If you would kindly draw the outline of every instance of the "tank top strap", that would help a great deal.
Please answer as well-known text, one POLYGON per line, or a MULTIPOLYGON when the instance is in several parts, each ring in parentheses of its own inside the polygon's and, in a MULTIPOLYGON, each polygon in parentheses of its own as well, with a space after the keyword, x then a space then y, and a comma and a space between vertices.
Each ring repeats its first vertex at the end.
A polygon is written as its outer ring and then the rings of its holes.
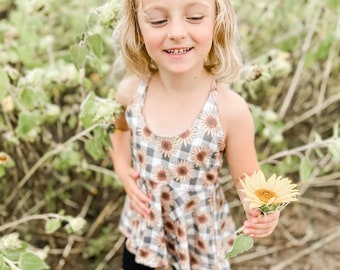
POLYGON ((217 113, 217 83, 215 79, 214 79, 211 84, 210 91, 207 99, 202 109, 202 111, 208 112, 206 111, 214 112, 216 111, 217 113))
POLYGON ((127 106, 126 112, 125 114, 127 122, 130 127, 131 128, 135 128, 138 126, 139 122, 139 117, 142 113, 142 109, 144 102, 145 95, 147 86, 147 82, 143 80, 142 80, 138 83, 137 87, 136 92, 131 103, 127 106))
POLYGON ((135 98, 139 100, 144 100, 145 95, 148 84, 148 82, 143 80, 142 80, 138 83, 137 88, 136 94, 135 98))
POLYGON ((210 90, 210 92, 215 91, 217 91, 217 83, 216 79, 213 79, 211 83, 210 90))
POLYGON ((138 111, 141 110, 144 105, 145 96, 146 94, 146 90, 148 86, 148 82, 143 80, 141 80, 138 84, 137 86, 136 95, 135 94, 133 105, 134 109, 138 111))

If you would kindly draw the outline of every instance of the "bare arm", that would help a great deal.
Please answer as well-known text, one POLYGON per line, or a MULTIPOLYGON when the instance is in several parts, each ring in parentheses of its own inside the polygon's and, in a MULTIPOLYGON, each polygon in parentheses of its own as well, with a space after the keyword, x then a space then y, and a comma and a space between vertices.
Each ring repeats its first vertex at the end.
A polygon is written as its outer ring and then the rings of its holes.
POLYGON ((259 170, 259 166, 256 153, 254 136, 255 134, 253 120, 251 113, 246 102, 238 95, 228 90, 223 100, 228 103, 221 111, 223 122, 226 132, 226 157, 230 173, 247 217, 247 219, 244 223, 244 232, 254 237, 261 238, 270 235, 278 224, 279 213, 275 213, 268 215, 264 218, 259 218, 260 211, 253 209, 249 209, 249 205, 243 200, 246 195, 241 191, 242 187, 239 180, 244 177, 244 173, 250 175, 255 171, 259 170))
MULTIPOLYGON (((115 171, 121 181, 123 186, 130 201, 131 208, 144 216, 149 213, 148 203, 150 203, 150 198, 141 191, 137 185, 137 181, 140 175, 136 169, 132 167, 131 135, 126 122, 124 111, 123 113, 116 117, 115 121, 116 131, 109 136, 112 143, 112 147, 110 150, 110 155, 112 159, 115 171)), ((133 99, 134 90, 137 86, 136 78, 128 78, 123 80, 119 87, 116 97, 116 101, 121 104, 125 108, 133 99)))

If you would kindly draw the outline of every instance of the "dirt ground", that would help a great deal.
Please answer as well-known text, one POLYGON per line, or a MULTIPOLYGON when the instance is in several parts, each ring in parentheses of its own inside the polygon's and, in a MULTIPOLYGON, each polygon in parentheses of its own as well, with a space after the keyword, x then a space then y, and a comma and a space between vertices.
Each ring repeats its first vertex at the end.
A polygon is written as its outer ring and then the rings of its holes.
MULTIPOLYGON (((231 259, 232 269, 235 270, 279 270, 283 269, 292 270, 335 270, 340 269, 340 186, 339 174, 334 177, 335 180, 325 181, 315 181, 299 188, 303 193, 299 201, 291 204, 282 211, 279 225, 274 233, 269 237, 265 239, 256 240, 253 248, 249 251, 231 259)), ((230 202, 231 210, 237 225, 241 224, 244 217, 234 190, 227 184, 225 184, 226 196, 230 202)), ((119 270, 122 250, 122 237, 121 241, 117 241, 117 250, 110 261, 110 269, 115 270, 119 270)))

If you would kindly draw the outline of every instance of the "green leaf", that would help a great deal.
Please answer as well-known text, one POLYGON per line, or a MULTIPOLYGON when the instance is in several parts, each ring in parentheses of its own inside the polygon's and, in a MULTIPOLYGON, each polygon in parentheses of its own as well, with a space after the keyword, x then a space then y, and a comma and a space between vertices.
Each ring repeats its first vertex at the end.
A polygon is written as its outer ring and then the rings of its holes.
POLYGON ((37 59, 35 54, 34 49, 32 46, 28 46, 27 44, 25 45, 14 45, 14 48, 18 55, 20 59, 24 64, 26 66, 32 68, 36 65, 36 61, 37 59))
POLYGON ((232 250, 228 253, 225 256, 226 259, 228 259, 246 251, 247 251, 253 247, 254 242, 252 238, 249 235, 245 234, 239 234, 235 239, 232 250))
POLYGON ((339 162, 340 160, 340 139, 338 138, 339 139, 334 139, 334 143, 333 143, 328 146, 328 150, 331 155, 334 159, 335 161, 339 162))
POLYGON ((7 95, 9 86, 10 84, 9 79, 6 73, 3 69, 0 69, 0 101, 7 95))
POLYGON ((45 92, 41 89, 36 89, 38 88, 33 89, 29 89, 27 88, 23 90, 20 95, 20 100, 21 104, 27 108, 27 109, 32 110, 35 108, 43 106, 44 103, 45 105, 48 101, 48 99, 45 92))
POLYGON ((114 100, 110 99, 103 98, 96 96, 92 91, 85 99, 82 103, 81 107, 81 111, 79 116, 81 121, 85 128, 87 128, 95 124, 105 124, 111 119, 115 112, 119 111, 121 107, 114 100))
POLYGON ((20 257, 19 262, 19 268, 21 268, 23 270, 36 270, 49 269, 49 266, 41 259, 36 255, 32 253, 28 252, 24 252, 20 257))
POLYGON ((58 230, 61 226, 61 222, 60 219, 56 219, 52 218, 54 219, 50 219, 46 222, 45 226, 45 230, 47 234, 51 234, 58 230))
POLYGON ((95 12, 92 12, 89 16, 87 23, 87 27, 89 31, 90 30, 98 25, 99 19, 100 19, 99 15, 95 12))
POLYGON ((85 128, 87 128, 96 123, 93 120, 97 110, 96 106, 95 97, 94 93, 92 91, 85 99, 82 104, 81 109, 80 115, 80 119, 85 128))
POLYGON ((59 117, 61 113, 61 108, 57 105, 49 103, 47 103, 43 109, 42 112, 44 115, 44 122, 51 123, 52 123, 59 119, 59 117))
POLYGON ((71 146, 64 149, 63 152, 52 161, 52 164, 54 168, 60 171, 65 175, 69 173, 69 171, 70 167, 79 166, 81 163, 82 156, 78 149, 74 149, 73 146, 71 146))
POLYGON ((106 174, 103 174, 102 183, 103 187, 106 188, 107 188, 113 185, 114 183, 114 179, 110 176, 106 174))
MULTIPOLYGON (((18 125, 16 129, 16 131, 17 135, 21 138, 23 138, 40 125, 43 117, 39 112, 35 111, 36 112, 22 112, 19 114, 19 118, 18 125)), ((37 132, 36 137, 38 134, 37 132)))
POLYGON ((88 44, 92 52, 99 58, 101 58, 103 53, 103 40, 99 34, 96 34, 88 36, 87 40, 87 44, 88 44))
POLYGON ((97 72, 101 74, 102 72, 102 67, 101 69, 102 64, 100 58, 96 57, 91 57, 89 63, 93 69, 99 71, 97 72))
POLYGON ((94 130, 94 136, 90 139, 85 142, 85 148, 86 150, 93 158, 95 160, 103 159, 107 154, 107 150, 106 147, 109 143, 107 139, 108 137, 105 129, 99 127, 94 130))
POLYGON ((83 67, 85 63, 86 57, 88 52, 86 48, 84 46, 80 45, 76 44, 78 45, 73 45, 70 50, 72 60, 77 69, 79 69, 83 67))
POLYGON ((300 181, 303 182, 307 181, 310 177, 313 170, 313 165, 310 159, 306 157, 304 157, 301 159, 299 171, 300 181))
POLYGON ((22 246, 15 249, 11 249, 5 248, 1 250, 2 254, 10 260, 14 261, 18 261, 18 260, 23 253, 26 252, 28 245, 26 242, 21 242, 22 246))
POLYGON ((83 83, 84 87, 86 90, 90 90, 92 85, 91 79, 90 81, 88 78, 84 78, 83 83))

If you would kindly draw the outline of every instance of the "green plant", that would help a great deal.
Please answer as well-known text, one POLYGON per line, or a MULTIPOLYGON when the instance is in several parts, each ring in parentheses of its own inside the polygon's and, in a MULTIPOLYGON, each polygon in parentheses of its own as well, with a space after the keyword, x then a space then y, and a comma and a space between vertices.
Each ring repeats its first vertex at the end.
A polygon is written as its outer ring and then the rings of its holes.
MULTIPOLYGON (((0 240, 0 269, 7 270, 36 270, 49 269, 49 266, 39 256, 34 253, 37 251, 30 250, 30 247, 28 243, 19 239, 19 233, 11 233, 3 236, 0 240)), ((34 215, 28 216, 16 221, 0 226, 0 232, 12 228, 16 227, 21 224, 34 220, 45 220, 45 230, 47 234, 55 233, 62 225, 62 221, 66 223, 65 228, 68 233, 79 233, 84 229, 86 222, 82 217, 76 217, 66 216, 59 214, 41 214, 39 215, 34 215)))

